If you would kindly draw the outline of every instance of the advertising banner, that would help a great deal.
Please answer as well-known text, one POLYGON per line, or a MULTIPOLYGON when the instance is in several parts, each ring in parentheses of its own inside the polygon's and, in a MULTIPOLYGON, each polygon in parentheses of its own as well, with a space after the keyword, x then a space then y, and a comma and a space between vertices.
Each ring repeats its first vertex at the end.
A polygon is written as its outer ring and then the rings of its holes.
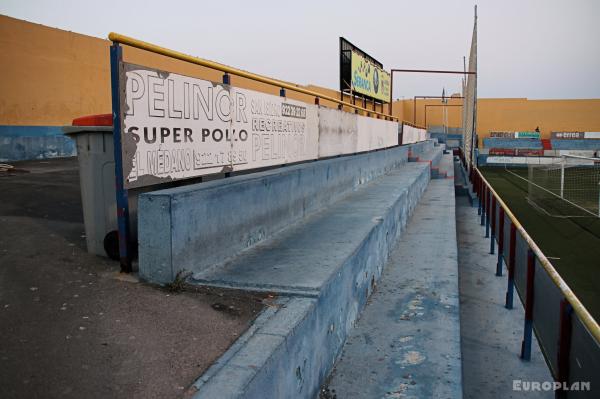
POLYGON ((577 132, 573 131, 575 132, 551 132, 551 138, 554 139, 583 139, 584 137, 584 132, 577 132))
POLYGON ((314 159, 318 158, 318 110, 317 106, 289 99, 126 63, 122 63, 120 80, 121 120, 121 135, 125 188, 131 188, 211 174, 250 169, 314 159))
POLYGON ((321 107, 319 111, 319 158, 367 151, 385 148, 398 145, 398 122, 388 121, 362 116, 339 110, 321 107))
POLYGON ((523 138, 540 139, 541 135, 540 136, 540 132, 522 131, 515 133, 515 138, 523 138))
POLYGON ((495 138, 515 138, 515 132, 501 131, 491 131, 490 133, 490 137, 495 138))
POLYGON ((423 141, 427 139, 427 131, 424 129, 420 129, 406 124, 403 125, 403 129, 402 144, 409 144, 418 142, 423 141))
POLYGON ((389 102, 391 85, 391 77, 389 73, 371 63, 363 57, 354 51, 352 51, 351 62, 351 77, 352 89, 356 92, 379 100, 385 102, 389 102))
POLYGON ((571 132, 551 132, 551 139, 600 139, 600 132, 587 132, 573 131, 571 132))

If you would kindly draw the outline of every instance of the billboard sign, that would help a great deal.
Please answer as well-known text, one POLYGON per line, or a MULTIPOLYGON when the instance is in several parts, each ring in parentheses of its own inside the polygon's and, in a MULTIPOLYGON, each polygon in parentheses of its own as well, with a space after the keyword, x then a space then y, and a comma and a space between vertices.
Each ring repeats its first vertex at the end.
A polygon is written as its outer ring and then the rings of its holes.
POLYGON ((126 63, 122 63, 120 81, 121 113, 121 138, 123 157, 123 175, 125 187, 131 188, 212 174, 258 168, 314 159, 318 158, 318 106, 289 99, 126 63))
POLYGON ((515 132, 501 131, 491 131, 490 133, 490 137, 495 138, 515 138, 515 132))
POLYGON ((520 131, 515 133, 515 138, 525 138, 540 139, 541 135, 540 132, 530 131, 520 131))
POLYGON ((351 60, 351 76, 352 90, 357 93, 385 102, 389 102, 391 82, 391 77, 389 73, 370 62, 364 57, 359 54, 355 51, 352 51, 351 60))
POLYGON ((552 139, 600 139, 600 132, 587 132, 573 131, 571 132, 552 132, 551 135, 552 139))

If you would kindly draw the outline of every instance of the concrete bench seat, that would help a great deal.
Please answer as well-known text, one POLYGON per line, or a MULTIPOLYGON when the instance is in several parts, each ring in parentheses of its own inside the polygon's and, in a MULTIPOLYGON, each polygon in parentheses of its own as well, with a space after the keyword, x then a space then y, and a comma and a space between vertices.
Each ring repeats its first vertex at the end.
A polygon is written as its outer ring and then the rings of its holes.
POLYGON ((276 309, 268 308, 251 328, 195 384, 194 398, 254 398, 275 397, 314 398, 337 358, 344 342, 380 277, 390 252, 397 242, 431 177, 431 162, 407 162, 409 151, 428 156, 435 148, 430 141, 355 156, 336 158, 198 185, 148 193, 140 196, 140 274, 144 279, 161 283, 172 281, 180 271, 186 271, 188 283, 276 293, 276 309))
POLYGON ((163 284, 173 281, 179 273, 197 273, 225 263, 255 245, 275 235, 310 215, 323 209, 365 184, 398 168, 407 162, 409 151, 419 154, 430 150, 433 146, 432 140, 407 146, 396 147, 380 151, 301 164, 268 171, 142 194, 138 200, 139 261, 140 277, 151 282, 163 284))
POLYGON ((314 398, 340 352, 344 342, 381 275, 389 254, 405 227, 411 212, 416 206, 430 179, 430 163, 406 163, 399 168, 366 184, 325 209, 310 216, 273 237, 240 254, 235 259, 213 268, 194 273, 189 281, 194 284, 253 290, 266 290, 280 295, 281 308, 246 337, 244 346, 233 348, 218 365, 196 383, 197 392, 195 398, 249 398, 282 397, 314 398))
POLYGON ((317 296, 322 288, 345 263, 372 241, 379 247, 370 255, 372 264, 377 270, 366 270, 370 279, 373 274, 378 278, 389 248, 393 245, 422 192, 427 185, 429 168, 424 164, 410 163, 368 184, 325 209, 287 229, 277 236, 242 253, 236 258, 220 266, 193 274, 191 279, 197 283, 280 292, 299 292, 305 295, 317 296), (370 237, 379 233, 384 237, 370 237))
POLYGON ((431 166, 431 178, 446 178, 448 173, 444 173, 449 169, 446 166, 444 170, 440 171, 440 163, 442 160, 442 156, 444 155, 445 145, 435 142, 435 146, 430 149, 419 154, 409 152, 408 158, 409 162, 429 162, 431 166))

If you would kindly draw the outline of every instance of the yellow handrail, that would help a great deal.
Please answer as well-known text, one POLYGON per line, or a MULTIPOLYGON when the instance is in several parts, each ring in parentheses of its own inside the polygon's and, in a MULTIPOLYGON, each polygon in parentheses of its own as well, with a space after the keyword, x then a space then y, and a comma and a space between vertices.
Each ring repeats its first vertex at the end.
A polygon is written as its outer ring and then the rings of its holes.
POLYGON ((574 311, 585 326, 595 339, 597 343, 600 343, 600 327, 596 321, 562 278, 541 250, 519 222, 515 216, 485 178, 479 169, 475 169, 479 176, 502 207, 509 218, 534 253, 549 276, 572 307, 574 311))
POLYGON ((289 83, 259 75, 249 72, 197 57, 195 57, 146 42, 113 32, 111 32, 108 37, 110 41, 123 44, 165 56, 198 65, 221 71, 230 74, 297 92, 332 102, 371 114, 375 114, 384 118, 399 121, 399 118, 394 116, 367 109, 345 101, 294 85, 289 83))

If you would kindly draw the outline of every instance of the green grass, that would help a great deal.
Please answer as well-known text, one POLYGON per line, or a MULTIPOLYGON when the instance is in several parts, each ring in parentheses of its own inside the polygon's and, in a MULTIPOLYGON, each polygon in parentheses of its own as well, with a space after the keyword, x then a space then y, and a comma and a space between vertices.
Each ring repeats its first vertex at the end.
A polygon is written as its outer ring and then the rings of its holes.
MULTIPOLYGON (((579 218, 560 218, 549 216, 529 204, 526 199, 528 190, 526 181, 498 167, 480 168, 486 178, 515 215, 529 234, 547 257, 559 258, 550 260, 561 276, 596 320, 600 320, 600 218, 591 217, 579 218)), ((510 171, 527 178, 527 168, 515 168, 510 171)))

